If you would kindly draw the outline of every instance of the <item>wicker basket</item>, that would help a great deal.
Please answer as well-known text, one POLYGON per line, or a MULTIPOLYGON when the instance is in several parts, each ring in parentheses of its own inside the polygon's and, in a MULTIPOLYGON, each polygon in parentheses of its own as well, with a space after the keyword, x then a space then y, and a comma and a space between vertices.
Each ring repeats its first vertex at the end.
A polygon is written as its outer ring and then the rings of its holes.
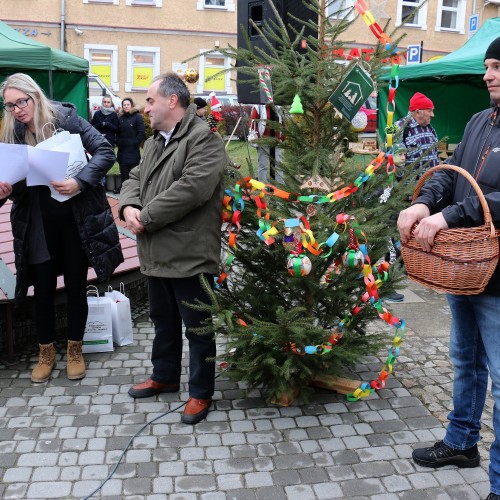
POLYGON ((483 226, 468 228, 458 228, 442 230, 437 233, 431 252, 424 252, 421 246, 412 235, 407 243, 402 246, 402 254, 408 275, 410 279, 432 289, 458 295, 474 295, 482 292, 490 279, 497 265, 499 257, 498 235, 495 230, 488 205, 479 186, 472 176, 465 169, 451 165, 440 165, 429 169, 421 178, 416 185, 413 197, 413 202, 418 196, 421 188, 426 180, 436 171, 447 169, 451 169, 466 177, 476 192, 483 209, 485 222, 483 226))

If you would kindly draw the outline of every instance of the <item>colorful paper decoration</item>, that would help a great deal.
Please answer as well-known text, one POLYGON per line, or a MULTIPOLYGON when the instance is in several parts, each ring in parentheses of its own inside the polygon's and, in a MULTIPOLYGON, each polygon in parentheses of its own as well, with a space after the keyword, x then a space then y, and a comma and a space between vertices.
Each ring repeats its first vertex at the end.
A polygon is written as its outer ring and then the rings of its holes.
POLYGON ((305 276, 309 274, 312 268, 312 264, 309 258, 302 254, 297 256, 291 255, 287 263, 287 268, 290 275, 297 277, 301 277, 305 276))

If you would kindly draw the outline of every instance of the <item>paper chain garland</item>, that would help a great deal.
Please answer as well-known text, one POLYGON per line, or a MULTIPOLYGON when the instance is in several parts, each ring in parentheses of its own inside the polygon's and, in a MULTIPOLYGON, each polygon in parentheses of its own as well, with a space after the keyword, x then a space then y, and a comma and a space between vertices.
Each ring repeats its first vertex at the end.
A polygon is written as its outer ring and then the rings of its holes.
MULTIPOLYGON (((327 342, 314 346, 306 346, 302 350, 291 344, 290 349, 298 355, 314 354, 324 355, 331 351, 333 347, 343 336, 344 328, 350 325, 355 315, 361 312, 363 304, 371 304, 377 311, 378 316, 396 329, 387 360, 377 379, 369 383, 365 382, 355 391, 347 396, 348 400, 354 401, 367 396, 372 392, 385 387, 385 381, 393 369, 393 364, 399 353, 399 347, 404 337, 405 321, 394 316, 384 307, 378 295, 378 288, 387 278, 388 262, 383 262, 377 267, 372 267, 370 259, 367 253, 366 235, 352 218, 344 213, 336 215, 336 225, 332 233, 324 242, 318 243, 305 216, 294 219, 280 220, 270 223, 270 212, 264 196, 270 194, 292 202, 329 203, 344 198, 357 191, 360 185, 367 181, 383 163, 385 153, 380 153, 377 157, 351 185, 325 196, 310 195, 302 196, 294 195, 269 184, 265 184, 254 179, 246 178, 237 182, 233 192, 227 190, 223 202, 223 221, 228 223, 228 246, 236 252, 237 236, 241 228, 241 218, 245 204, 244 197, 255 202, 259 219, 259 228, 255 233, 268 246, 276 242, 274 237, 279 233, 277 226, 282 223, 286 227, 300 227, 302 247, 314 255, 328 259, 339 237, 337 228, 342 225, 345 231, 349 223, 352 236, 346 258, 346 265, 351 268, 355 267, 355 251, 360 250, 363 256, 363 278, 367 291, 360 297, 361 303, 352 308, 339 323, 327 342), (363 237, 365 244, 360 245, 356 237, 363 237)), ((224 270, 217 280, 217 284, 222 283, 226 278, 235 257, 234 253, 229 253, 224 270)))
MULTIPOLYGON (((361 185, 368 181, 385 162, 389 185, 384 193, 385 199, 380 202, 387 201, 394 179, 395 167, 392 154, 393 138, 392 129, 395 106, 396 91, 399 81, 398 75, 400 56, 390 37, 386 35, 376 21, 363 0, 357 0, 354 6, 376 38, 384 45, 386 50, 392 50, 391 60, 392 65, 387 106, 387 123, 385 145, 386 152, 381 151, 368 165, 362 173, 349 185, 326 195, 301 195, 289 193, 270 184, 265 184, 249 177, 237 182, 233 192, 226 190, 226 195, 223 200, 223 221, 228 223, 228 246, 235 252, 237 236, 241 228, 241 217, 245 206, 244 198, 253 200, 257 207, 257 214, 259 218, 259 228, 256 234, 268 246, 276 242, 274 237, 278 232, 277 225, 282 222, 289 227, 300 227, 302 247, 314 255, 324 258, 329 257, 340 235, 335 231, 339 225, 343 225, 345 230, 350 222, 351 239, 346 258, 346 266, 354 267, 356 248, 363 253, 363 275, 366 291, 361 297, 361 303, 354 306, 339 323, 326 342, 315 346, 305 346, 302 351, 292 342, 288 348, 298 355, 327 355, 344 336, 344 328, 351 324, 354 316, 362 311, 362 305, 370 303, 377 311, 379 317, 389 324, 395 327, 395 333, 384 365, 377 378, 369 382, 362 382, 359 388, 346 396, 348 401, 357 401, 385 387, 385 382, 393 370, 393 365, 400 352, 400 346, 404 338, 405 321, 394 316, 385 308, 378 296, 378 288, 387 278, 388 262, 383 262, 377 267, 373 266, 366 251, 367 245, 354 244, 354 235, 363 237, 366 243, 366 235, 354 221, 346 214, 337 214, 335 230, 325 241, 318 244, 310 228, 309 221, 303 216, 297 219, 282 221, 270 222, 270 211, 265 200, 266 193, 294 203, 302 202, 312 204, 331 203, 349 196, 357 191, 361 185)), ((216 282, 219 286, 227 277, 235 257, 234 253, 229 253, 225 266, 216 282)), ((245 322, 240 319, 240 324, 247 326, 245 322)))

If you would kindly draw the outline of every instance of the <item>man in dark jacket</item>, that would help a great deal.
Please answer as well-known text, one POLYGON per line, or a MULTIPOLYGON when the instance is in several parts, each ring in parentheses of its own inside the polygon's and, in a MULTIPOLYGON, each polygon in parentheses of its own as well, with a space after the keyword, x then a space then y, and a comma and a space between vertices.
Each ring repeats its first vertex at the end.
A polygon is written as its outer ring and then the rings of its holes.
POLYGON ((186 328, 186 336, 189 342, 189 399, 181 418, 184 423, 195 424, 207 416, 214 390, 215 362, 216 347, 212 335, 202 335, 195 331, 211 318, 209 313, 189 307, 199 300, 206 303, 211 302, 201 283, 202 276, 211 284, 218 271, 221 242, 221 204, 223 193, 223 171, 227 163, 224 146, 220 136, 209 129, 206 123, 196 116, 196 104, 190 105, 190 94, 185 84, 173 72, 156 78, 148 91, 145 109, 150 118, 151 127, 157 131, 146 143, 140 165, 131 171, 129 180, 123 184, 120 199, 120 216, 126 221, 128 229, 136 235, 142 273, 148 276, 150 316, 155 326, 155 336, 152 353, 153 373, 147 381, 132 387, 128 393, 135 398, 146 397, 165 392, 178 392, 180 383, 182 350, 182 322, 186 328))
MULTIPOLYGON (((453 410, 448 416, 449 422, 444 440, 436 443, 433 447, 413 450, 413 459, 418 465, 435 468, 450 465, 462 467, 477 467, 480 461, 477 443, 480 439, 481 417, 486 397, 489 371, 492 381, 492 393, 495 403, 493 414, 495 439, 490 449, 490 493, 488 500, 500 500, 500 343, 498 337, 500 329, 500 270, 498 266, 484 292, 478 295, 447 295, 452 315, 450 354, 454 369, 453 410)), ((463 167, 475 178, 484 194, 492 215, 495 226, 500 228, 500 36, 489 45, 484 58, 485 79, 494 107, 474 115, 467 125, 461 142, 448 162, 463 167)), ((417 223, 414 235, 425 251, 431 251, 435 235, 442 229, 479 226, 485 222, 479 200, 466 179, 453 171, 439 171, 422 189, 420 195, 412 206, 400 213, 398 224, 403 245, 409 240, 411 227, 417 223)))

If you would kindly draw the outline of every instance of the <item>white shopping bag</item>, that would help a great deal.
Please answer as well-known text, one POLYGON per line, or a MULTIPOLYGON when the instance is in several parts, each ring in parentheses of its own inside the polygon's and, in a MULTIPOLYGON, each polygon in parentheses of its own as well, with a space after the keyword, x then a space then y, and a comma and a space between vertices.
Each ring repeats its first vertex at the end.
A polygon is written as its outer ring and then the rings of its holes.
MULTIPOLYGON (((79 134, 71 134, 67 131, 62 131, 39 143, 34 147, 41 149, 52 151, 63 152, 69 153, 69 157, 64 180, 68 179, 73 177, 81 171, 87 163, 87 157, 79 134)), ((51 196, 58 201, 65 201, 79 193, 79 191, 73 195, 61 195, 50 185, 51 196)), ((62 180, 64 179, 52 179, 55 180, 62 180)))
POLYGON ((120 285, 120 291, 114 290, 109 287, 108 292, 105 292, 105 297, 112 299, 112 334, 114 343, 119 346, 129 345, 133 343, 133 331, 130 302, 129 298, 125 296, 123 282, 120 285))
POLYGON ((96 287, 88 287, 91 289, 87 292, 88 314, 83 340, 82 353, 106 352, 113 351, 112 316, 113 301, 108 297, 99 297, 98 292, 96 287))

